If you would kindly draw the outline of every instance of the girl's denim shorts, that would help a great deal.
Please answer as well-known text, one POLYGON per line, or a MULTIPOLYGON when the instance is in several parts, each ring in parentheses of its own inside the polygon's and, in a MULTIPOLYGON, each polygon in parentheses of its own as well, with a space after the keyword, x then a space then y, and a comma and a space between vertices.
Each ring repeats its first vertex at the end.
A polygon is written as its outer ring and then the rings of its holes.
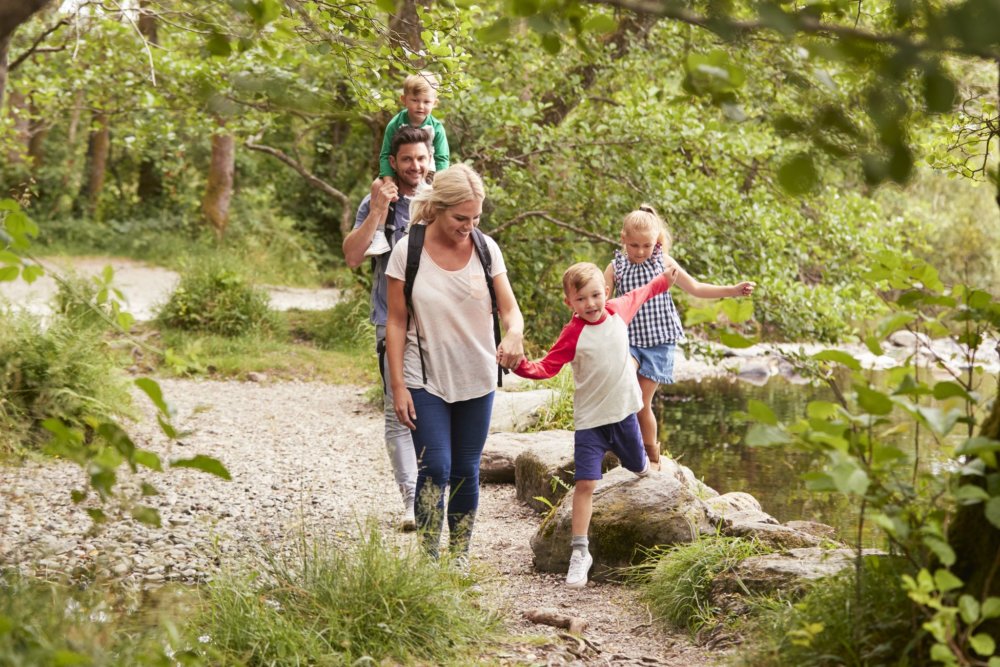
POLYGON ((638 375, 662 384, 673 383, 674 354, 676 345, 672 343, 668 343, 650 347, 640 347, 630 346, 630 353, 638 361, 638 375))

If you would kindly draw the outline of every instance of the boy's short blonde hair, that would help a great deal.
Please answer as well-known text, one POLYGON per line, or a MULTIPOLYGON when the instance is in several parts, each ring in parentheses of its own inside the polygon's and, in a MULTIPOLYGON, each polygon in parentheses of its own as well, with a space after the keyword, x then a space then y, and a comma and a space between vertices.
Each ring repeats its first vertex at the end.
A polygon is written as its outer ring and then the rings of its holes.
POLYGON ((594 279, 599 278, 603 286, 604 280, 604 276, 602 271, 595 264, 588 262, 582 262, 571 265, 564 273, 562 280, 564 293, 568 298, 570 294, 570 289, 578 291, 594 279))
POLYGON ((410 75, 405 78, 403 86, 403 95, 410 95, 425 94, 431 92, 436 94, 439 84, 437 77, 433 73, 426 71, 422 71, 415 74, 410 75))

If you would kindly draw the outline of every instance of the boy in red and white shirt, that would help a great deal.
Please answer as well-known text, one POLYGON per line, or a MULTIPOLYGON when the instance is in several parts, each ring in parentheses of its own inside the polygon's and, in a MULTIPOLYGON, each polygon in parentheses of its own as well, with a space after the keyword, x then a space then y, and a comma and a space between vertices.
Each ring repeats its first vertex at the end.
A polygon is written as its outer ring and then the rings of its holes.
POLYGON ((646 454, 636 415, 643 404, 635 369, 635 360, 630 356, 627 329, 628 324, 645 301, 669 289, 677 274, 677 265, 669 260, 663 273, 646 285, 608 302, 609 289, 600 268, 591 263, 576 263, 563 274, 564 301, 575 313, 544 358, 538 361, 522 361, 513 372, 531 380, 554 377, 566 363, 571 363, 574 372, 575 480, 572 510, 572 551, 566 582, 568 587, 579 588, 586 586, 588 572, 593 562, 589 552, 588 531, 592 513, 592 498, 596 483, 602 477, 601 466, 606 451, 614 451, 625 468, 641 476, 648 474, 650 464, 646 454))

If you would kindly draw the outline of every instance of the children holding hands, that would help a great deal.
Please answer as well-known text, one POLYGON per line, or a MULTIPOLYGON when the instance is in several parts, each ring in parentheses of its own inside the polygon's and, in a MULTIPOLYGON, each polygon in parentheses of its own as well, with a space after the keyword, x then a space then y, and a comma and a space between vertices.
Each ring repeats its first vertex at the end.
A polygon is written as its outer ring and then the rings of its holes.
MULTIPOLYGON (((745 281, 731 285, 718 285, 700 282, 691 276, 670 257, 671 239, 665 225, 652 207, 644 204, 624 217, 621 233, 622 250, 616 250, 614 259, 605 270, 605 280, 619 295, 647 283, 671 264, 677 267, 676 286, 695 297, 706 299, 751 296, 756 283, 745 281)), ((660 445, 657 439, 657 426, 651 403, 659 384, 673 382, 674 357, 676 344, 684 340, 684 332, 677 309, 669 293, 663 293, 645 302, 628 327, 630 351, 638 364, 638 381, 642 397, 642 408, 637 415, 646 452, 654 467, 659 468, 660 445)))
POLYGON ((668 255, 671 240, 663 223, 652 208, 645 205, 625 216, 621 233, 623 247, 603 274, 595 264, 577 262, 563 274, 564 301, 574 313, 547 354, 539 361, 523 360, 513 371, 524 378, 541 379, 555 376, 566 363, 572 364, 574 380, 574 442, 575 482, 572 501, 572 550, 566 580, 567 587, 584 588, 593 559, 589 552, 589 530, 596 484, 602 477, 601 468, 605 452, 614 451, 625 468, 643 477, 653 468, 659 470, 659 449, 651 401, 659 382, 672 382, 673 358, 676 343, 684 339, 683 327, 668 290, 672 284, 699 298, 751 296, 755 285, 747 280, 734 285, 715 285, 696 281, 668 255), (619 296, 608 301, 613 288, 619 296))
POLYGON ((601 466, 606 451, 613 451, 627 469, 641 476, 648 474, 650 464, 643 446, 636 413, 642 407, 642 397, 636 380, 634 360, 630 357, 627 326, 645 302, 667 290, 677 277, 680 269, 668 258, 663 272, 649 283, 611 301, 607 300, 610 290, 600 269, 592 263, 578 263, 569 267, 563 275, 564 301, 574 313, 547 354, 539 361, 523 360, 513 371, 520 376, 533 379, 554 377, 567 362, 572 365, 575 385, 574 402, 574 438, 575 484, 572 504, 572 551, 566 582, 568 587, 579 588, 585 586, 593 560, 589 552, 588 532, 592 511, 592 498, 596 483, 602 477, 601 466))

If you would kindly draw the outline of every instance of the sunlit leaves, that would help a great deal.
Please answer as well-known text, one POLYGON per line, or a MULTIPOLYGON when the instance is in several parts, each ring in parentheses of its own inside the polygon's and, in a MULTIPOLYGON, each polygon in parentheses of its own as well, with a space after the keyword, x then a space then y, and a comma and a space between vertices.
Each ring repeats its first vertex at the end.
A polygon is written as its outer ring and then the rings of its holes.
POLYGON ((215 458, 203 455, 199 455, 186 459, 175 459, 170 462, 170 467, 181 468, 190 468, 199 470, 209 473, 226 480, 231 480, 231 476, 229 472, 223 464, 215 458))

